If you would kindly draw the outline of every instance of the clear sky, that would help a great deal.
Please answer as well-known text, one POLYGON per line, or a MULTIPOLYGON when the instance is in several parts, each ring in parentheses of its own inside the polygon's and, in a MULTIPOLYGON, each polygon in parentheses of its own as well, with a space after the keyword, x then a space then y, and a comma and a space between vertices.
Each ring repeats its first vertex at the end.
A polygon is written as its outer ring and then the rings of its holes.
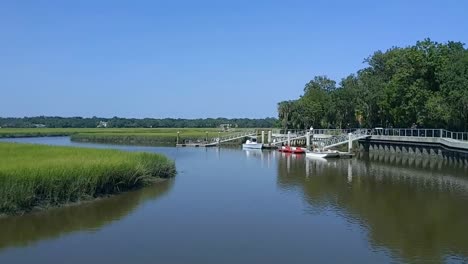
POLYGON ((427 37, 440 42, 451 40, 468 43, 468 0, 419 1, 399 0, 385 1, 253 1, 236 0, 232 1, 164 1, 150 0, 146 1, 88 0, 70 1, 2 0, 0 4, 0 116, 34 116, 39 115, 121 117, 187 118, 222 117, 261 117, 276 116, 276 102, 299 97, 306 82, 316 75, 326 75, 338 81, 343 77, 365 66, 362 60, 377 50, 385 50, 393 46, 407 46, 427 37))

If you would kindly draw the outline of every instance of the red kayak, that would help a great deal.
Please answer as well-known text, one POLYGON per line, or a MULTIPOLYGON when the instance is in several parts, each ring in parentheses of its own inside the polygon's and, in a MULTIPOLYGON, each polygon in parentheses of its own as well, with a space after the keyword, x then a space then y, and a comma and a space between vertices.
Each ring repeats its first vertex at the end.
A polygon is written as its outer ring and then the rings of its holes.
POLYGON ((305 148, 297 147, 283 146, 278 150, 281 152, 288 153, 301 154, 306 152, 306 150, 305 148))

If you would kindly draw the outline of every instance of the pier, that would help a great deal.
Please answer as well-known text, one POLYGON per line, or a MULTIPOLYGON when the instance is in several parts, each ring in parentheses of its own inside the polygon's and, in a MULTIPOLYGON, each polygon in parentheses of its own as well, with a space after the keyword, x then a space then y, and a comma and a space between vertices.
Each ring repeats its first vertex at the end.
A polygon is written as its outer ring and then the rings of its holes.
POLYGON ((255 130, 247 130, 249 131, 244 131, 230 134, 223 137, 220 136, 220 133, 218 134, 219 136, 215 138, 207 139, 209 138, 194 140, 196 141, 191 141, 183 143, 179 143, 179 134, 177 137, 177 141, 176 146, 179 147, 210 147, 219 146, 220 144, 234 141, 243 139, 247 137, 252 137, 257 136, 257 131, 255 130))
POLYGON ((335 148, 342 145, 348 145, 348 152, 352 151, 354 142, 358 142, 358 149, 361 151, 387 151, 393 153, 421 155, 425 155, 450 159, 459 160, 463 162, 468 162, 468 132, 454 132, 443 129, 422 129, 400 128, 382 128, 366 129, 361 128, 357 129, 320 129, 298 130, 283 130, 279 129, 265 130, 248 130, 230 134, 226 136, 209 139, 198 140, 193 142, 178 143, 177 146, 182 147, 211 147, 218 146, 224 143, 242 142, 246 137, 256 137, 264 144, 264 148, 276 148, 283 145, 294 146, 305 146, 309 149, 314 148, 328 149, 335 148))
POLYGON ((407 154, 410 155, 436 157, 455 161, 459 161, 468 165, 468 132, 453 132, 442 129, 417 129, 395 128, 381 129, 373 129, 369 131, 370 137, 359 140, 359 148, 361 151, 380 152, 386 152, 395 153, 403 155, 407 154))

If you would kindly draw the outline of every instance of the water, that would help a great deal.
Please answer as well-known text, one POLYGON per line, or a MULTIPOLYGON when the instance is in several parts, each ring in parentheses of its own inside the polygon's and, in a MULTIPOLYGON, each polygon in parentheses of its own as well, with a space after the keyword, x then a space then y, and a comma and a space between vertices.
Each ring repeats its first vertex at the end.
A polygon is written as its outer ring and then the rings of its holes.
POLYGON ((14 139, 14 141, 61 145, 71 145, 164 153, 175 160, 179 173, 176 178, 154 186, 89 203, 21 216, 0 219, 0 263, 264 263, 468 263, 468 170, 466 166, 439 161, 386 155, 362 155, 354 159, 344 159, 331 161, 307 159, 301 156, 287 155, 272 151, 244 151, 239 149, 147 147, 119 146, 73 143, 65 138, 40 138, 14 139))

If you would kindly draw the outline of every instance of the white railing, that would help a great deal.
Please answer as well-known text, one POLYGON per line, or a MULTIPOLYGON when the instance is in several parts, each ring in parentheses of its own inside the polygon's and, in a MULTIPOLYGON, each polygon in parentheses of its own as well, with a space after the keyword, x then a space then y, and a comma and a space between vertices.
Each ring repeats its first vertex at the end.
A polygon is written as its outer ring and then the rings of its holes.
POLYGON ((313 132, 313 134, 333 135, 337 136, 340 135, 345 134, 352 133, 360 129, 314 129, 310 132, 313 132))
MULTIPOLYGON (((422 129, 400 128, 385 128, 363 129, 356 128, 354 129, 320 129, 294 130, 272 129, 273 143, 275 145, 288 142, 288 132, 289 134, 289 140, 292 141, 306 138, 308 132, 310 132, 311 139, 318 143, 323 147, 328 148, 342 144, 349 141, 348 134, 352 132, 352 140, 360 139, 370 135, 381 136, 410 137, 435 138, 440 138, 464 141, 468 141, 468 132, 454 132, 443 129, 422 129), (328 135, 331 137, 321 138, 314 138, 313 135, 328 135)), ((259 132, 255 130, 249 130, 227 135, 227 136, 208 139, 208 141, 199 139, 194 142, 210 144, 216 144, 239 139, 250 136, 256 136, 259 132)))
POLYGON ((225 136, 220 137, 215 137, 207 138, 209 137, 201 138, 187 138, 183 140, 184 144, 192 144, 211 145, 226 142, 246 137, 251 136, 255 136, 257 131, 253 130, 248 130, 250 131, 245 131, 234 133, 229 134, 225 136))
POLYGON ((364 129, 357 129, 353 132, 350 132, 351 134, 348 133, 335 136, 318 141, 322 148, 326 149, 338 146, 346 143, 350 140, 352 141, 357 140, 371 136, 370 135, 370 130, 364 129))
POLYGON ((234 134, 231 134, 227 136, 223 137, 212 138, 210 141, 211 144, 216 143, 222 143, 230 141, 239 139, 250 136, 253 136, 257 134, 257 131, 245 131, 243 132, 238 133, 234 134))
MULTIPOLYGON (((370 135, 370 130, 366 129, 342 130, 344 129, 314 129, 313 131, 309 130, 294 131, 295 134, 289 133, 289 140, 291 141, 306 138, 309 132, 312 139, 314 145, 316 144, 320 146, 320 148, 329 148, 344 144, 348 142, 350 137, 349 133, 351 133, 351 139, 352 141, 367 137, 370 135), (318 139, 319 138, 313 138, 313 134, 320 134, 326 134, 332 136, 330 137, 318 139)), ((276 145, 288 142, 288 136, 281 135, 281 137, 275 137, 275 140, 272 144, 276 145)))
POLYGON ((292 135, 296 134, 300 134, 305 135, 306 132, 311 132, 311 134, 317 134, 336 135, 345 134, 353 132, 359 129, 308 129, 300 129, 302 130, 294 129, 272 129, 272 133, 278 135, 287 135, 289 131, 292 135))
POLYGON ((435 138, 441 138, 457 140, 464 141, 468 141, 468 132, 454 132, 443 129, 419 129, 397 128, 386 128, 382 129, 371 129, 371 135, 382 136, 412 137, 435 138))
POLYGON ((285 130, 281 132, 286 132, 286 134, 281 134, 283 133, 277 134, 273 134, 274 139, 272 143, 270 144, 276 145, 288 142, 288 140, 292 141, 300 139, 306 138, 307 134, 310 131, 308 130, 285 130))
POLYGON ((360 131, 359 134, 363 131, 370 135, 394 136, 411 137, 424 137, 443 138, 464 141, 468 141, 468 132, 456 132, 450 131, 443 129, 427 129, 421 128, 417 129, 407 128, 384 128, 364 129, 355 128, 351 129, 324 129, 302 130, 279 130, 281 129, 272 130, 276 137, 285 138, 287 137, 287 133, 290 132, 292 138, 296 136, 303 136, 306 132, 310 132, 315 135, 319 134, 337 136, 350 133, 355 133, 356 131, 360 131))

